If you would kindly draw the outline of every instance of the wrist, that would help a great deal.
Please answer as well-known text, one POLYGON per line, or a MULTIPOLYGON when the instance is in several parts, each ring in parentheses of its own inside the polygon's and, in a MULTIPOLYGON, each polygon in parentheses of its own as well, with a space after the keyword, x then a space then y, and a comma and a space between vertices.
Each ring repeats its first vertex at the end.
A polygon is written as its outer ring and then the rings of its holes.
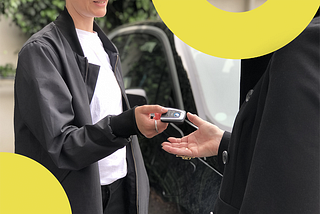
POLYGON ((137 128, 135 120, 135 116, 134 112, 135 108, 131 108, 133 109, 130 109, 121 113, 121 114, 115 116, 111 116, 110 123, 111 129, 112 127, 113 134, 119 137, 123 137, 127 138, 131 136, 129 135, 133 135, 137 134, 137 128))

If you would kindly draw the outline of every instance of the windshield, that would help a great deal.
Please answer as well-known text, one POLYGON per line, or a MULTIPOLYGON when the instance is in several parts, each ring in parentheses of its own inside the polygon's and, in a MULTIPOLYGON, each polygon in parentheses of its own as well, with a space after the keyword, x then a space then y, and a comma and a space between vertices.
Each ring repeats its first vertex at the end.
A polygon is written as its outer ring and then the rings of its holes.
POLYGON ((240 75, 240 60, 220 58, 205 54, 187 45, 177 37, 175 37, 175 41, 176 49, 181 58, 185 68, 187 71, 196 101, 199 116, 215 124, 224 130, 231 131, 235 117, 238 111, 239 105, 240 75))

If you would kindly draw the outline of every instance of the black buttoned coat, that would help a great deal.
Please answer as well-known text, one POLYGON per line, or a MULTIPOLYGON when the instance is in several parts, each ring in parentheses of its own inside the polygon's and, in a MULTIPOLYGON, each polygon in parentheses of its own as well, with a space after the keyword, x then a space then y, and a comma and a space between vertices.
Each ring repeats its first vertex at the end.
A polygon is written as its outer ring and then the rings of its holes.
POLYGON ((286 46, 268 56, 270 60, 267 68, 262 77, 253 89, 248 92, 239 111, 231 134, 225 133, 219 148, 219 159, 221 167, 224 168, 223 178, 218 200, 215 205, 214 214, 233 214, 237 213, 250 214, 319 214, 319 187, 320 183, 319 176, 320 127, 319 125, 320 117, 319 113, 320 109, 320 46, 319 42, 320 18, 316 17, 300 35, 286 46))

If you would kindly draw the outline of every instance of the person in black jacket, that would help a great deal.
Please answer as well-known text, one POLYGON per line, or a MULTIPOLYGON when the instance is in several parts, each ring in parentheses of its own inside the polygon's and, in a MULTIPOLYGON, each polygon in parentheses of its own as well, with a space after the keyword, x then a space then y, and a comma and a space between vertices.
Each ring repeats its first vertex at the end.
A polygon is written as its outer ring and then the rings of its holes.
POLYGON ((19 54, 15 80, 14 93, 15 105, 14 112, 15 152, 33 159, 37 161, 48 169, 59 181, 67 194, 73 214, 94 214, 111 213, 148 214, 149 184, 136 134, 141 134, 149 138, 165 130, 168 124, 150 118, 151 113, 166 113, 166 109, 157 105, 148 105, 131 108, 126 95, 122 77, 119 54, 116 48, 94 21, 94 17, 100 17, 105 15, 108 1, 66 0, 66 7, 57 19, 32 36, 24 45, 19 54))
MULTIPOLYGON (((214 214, 234 214, 238 213, 253 214, 313 214, 320 213, 319 204, 319 182, 320 168, 319 161, 320 105, 320 46, 319 41, 320 35, 320 17, 317 15, 300 35, 290 43, 265 58, 269 60, 266 70, 258 73, 263 73, 257 84, 244 97, 233 127, 232 133, 224 132, 216 126, 199 118, 198 116, 188 113, 189 120, 200 128, 184 138, 170 138, 161 145, 165 151, 182 156, 195 157, 204 157, 218 155, 218 160, 223 172, 223 178, 218 198, 215 203, 214 214)), ((253 68, 253 66, 244 66, 248 68, 253 68)), ((250 63, 250 58, 245 64, 250 63)))

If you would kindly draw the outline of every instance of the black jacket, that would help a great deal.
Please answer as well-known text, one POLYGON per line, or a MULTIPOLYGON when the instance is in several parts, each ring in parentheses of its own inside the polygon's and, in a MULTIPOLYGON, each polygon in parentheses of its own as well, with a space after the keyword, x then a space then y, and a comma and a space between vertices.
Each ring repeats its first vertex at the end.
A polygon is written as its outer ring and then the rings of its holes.
MULTIPOLYGON (((99 66, 88 63, 84 55, 76 33, 73 21, 66 8, 56 20, 31 37, 22 48, 19 54, 15 83, 15 102, 14 117, 15 139, 15 152, 31 158, 39 162, 52 172, 62 185, 68 197, 74 214, 102 214, 102 202, 98 166, 97 161, 107 156, 122 147, 127 146, 127 153, 128 173, 126 178, 127 192, 131 201, 130 208, 131 213, 148 213, 149 184, 137 138, 130 135, 139 133, 136 126, 134 116, 134 109, 128 110, 118 116, 107 116, 96 124, 92 125, 89 105, 92 98, 99 71, 99 66)), ((111 64, 123 96, 124 110, 130 108, 125 94, 121 71, 119 56, 117 50, 98 26, 94 22, 94 29, 98 34, 110 59, 111 64)))
POLYGON ((316 17, 298 37, 290 43, 272 54, 267 68, 262 77, 254 88, 246 96, 238 114, 231 134, 225 133, 219 148, 219 161, 224 170, 223 178, 218 200, 215 205, 215 214, 233 214, 237 213, 250 214, 313 214, 320 213, 319 206, 319 180, 320 170, 319 161, 320 141, 319 137, 320 129, 320 62, 320 18, 316 17))

